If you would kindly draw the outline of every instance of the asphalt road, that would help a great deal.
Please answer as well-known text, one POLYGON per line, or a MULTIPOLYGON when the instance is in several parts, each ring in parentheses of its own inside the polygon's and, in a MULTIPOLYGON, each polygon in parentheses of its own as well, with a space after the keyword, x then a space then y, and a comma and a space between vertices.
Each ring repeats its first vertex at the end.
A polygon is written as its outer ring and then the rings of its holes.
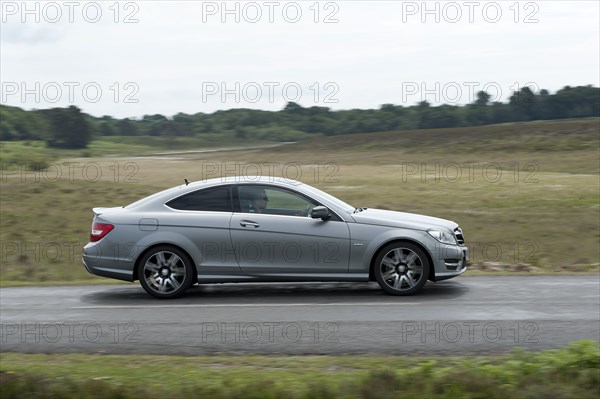
POLYGON ((513 276, 507 277, 462 277, 434 284, 429 283, 420 294, 410 297, 393 297, 384 294, 376 284, 229 284, 194 287, 182 298, 174 300, 158 300, 148 296, 138 284, 65 287, 40 287, 6 288, 0 290, 0 346, 2 351, 57 353, 129 353, 203 355, 217 353, 240 354, 360 354, 365 353, 430 355, 503 353, 518 347, 535 350, 562 347, 575 340, 586 339, 600 340, 600 280, 598 276, 513 276))

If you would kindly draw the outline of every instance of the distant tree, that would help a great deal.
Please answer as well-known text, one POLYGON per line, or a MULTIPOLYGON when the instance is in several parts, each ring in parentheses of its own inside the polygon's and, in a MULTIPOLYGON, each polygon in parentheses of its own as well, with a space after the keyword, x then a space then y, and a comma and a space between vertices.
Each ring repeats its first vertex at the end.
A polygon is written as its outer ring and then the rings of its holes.
POLYGON ((283 111, 287 112, 291 112, 296 113, 304 109, 303 108, 303 107, 298 104, 294 102, 288 102, 284 108, 283 111))
POLYGON ((483 125, 490 122, 490 112, 489 107, 480 105, 474 103, 466 106, 464 110, 464 119, 467 125, 474 125, 472 126, 483 125))
POLYGON ((124 119, 120 120, 119 120, 117 129, 119 135, 126 136, 132 136, 136 135, 138 131, 137 127, 134 122, 127 118, 124 119))
POLYGON ((18 135, 18 133, 14 127, 6 119, 2 118, 0 118, 0 141, 7 141, 16 140, 18 135))
POLYGON ((547 103, 555 119, 558 118, 572 118, 579 117, 600 116, 600 88, 593 87, 591 85, 574 87, 566 86, 555 94, 549 97, 547 103))
POLYGON ((491 106, 491 116, 490 123, 503 123, 512 121, 516 121, 515 120, 512 108, 510 105, 499 102, 494 102, 491 106))
POLYGON ((59 108, 51 109, 46 111, 46 115, 50 123, 50 135, 46 142, 49 147, 68 148, 86 148, 92 137, 92 128, 85 116, 77 106, 71 106, 65 109, 59 108))
POLYGON ((353 109, 333 111, 326 107, 313 106, 305 108, 294 102, 288 102, 281 111, 267 111, 243 108, 217 111, 212 113, 178 114, 170 118, 160 114, 149 114, 138 120, 116 119, 109 116, 98 118, 84 114, 77 108, 26 111, 20 108, 0 104, 0 140, 43 140, 52 146, 75 148, 86 145, 95 131, 102 136, 121 135, 153 135, 162 137, 199 136, 207 134, 222 134, 229 137, 291 141, 322 135, 328 136, 354 133, 462 126, 471 126, 529 120, 589 117, 600 116, 600 88, 589 86, 566 86, 552 95, 547 89, 535 93, 527 86, 512 94, 507 102, 492 102, 489 94, 484 91, 478 91, 473 102, 464 106, 445 105, 435 106, 425 101, 407 107, 391 104, 384 104, 378 109, 353 109))
POLYGON ((535 119, 536 109, 536 97, 534 93, 528 86, 521 88, 518 92, 514 92, 512 96, 509 99, 509 104, 513 107, 515 120, 531 120, 535 119))
POLYGON ((98 133, 102 136, 112 136, 116 134, 116 130, 112 123, 107 121, 102 121, 99 125, 98 129, 98 133))
POLYGON ((167 119, 166 117, 160 114, 156 114, 152 115, 144 115, 142 119, 144 121, 166 121, 167 119))
POLYGON ((183 136, 193 136, 195 132, 194 131, 194 120, 193 116, 182 113, 179 113, 174 116, 172 121, 175 125, 178 133, 183 136))
POLYGON ((419 123, 419 128, 434 128, 455 127, 460 125, 460 120, 457 111, 458 107, 446 105, 435 107, 427 107, 421 109, 421 119, 419 123))
POLYGON ((475 100, 475 104, 480 106, 484 106, 488 105, 489 101, 491 97, 487 92, 483 91, 479 91, 477 94, 477 99, 475 100))
POLYGON ((0 140, 4 141, 13 140, 45 140, 48 135, 48 122, 45 116, 39 111, 26 111, 20 108, 8 106, 0 104, 0 140))

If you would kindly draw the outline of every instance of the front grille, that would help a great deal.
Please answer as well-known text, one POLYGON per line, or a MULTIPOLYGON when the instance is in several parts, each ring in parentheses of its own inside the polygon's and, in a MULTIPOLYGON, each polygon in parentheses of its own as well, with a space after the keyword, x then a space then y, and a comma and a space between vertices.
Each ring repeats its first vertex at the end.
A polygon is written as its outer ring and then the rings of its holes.
POLYGON ((454 234, 459 245, 463 245, 464 243, 464 238, 463 233, 460 227, 456 227, 458 228, 454 229, 454 234))

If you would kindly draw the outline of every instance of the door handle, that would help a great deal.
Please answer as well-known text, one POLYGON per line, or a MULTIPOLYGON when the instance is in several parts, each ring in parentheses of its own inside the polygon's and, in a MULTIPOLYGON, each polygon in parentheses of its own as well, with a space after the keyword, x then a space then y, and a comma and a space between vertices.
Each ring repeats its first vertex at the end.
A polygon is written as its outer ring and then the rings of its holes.
POLYGON ((245 220, 240 221, 240 223, 242 227, 250 227, 258 228, 260 225, 258 223, 251 221, 245 220))

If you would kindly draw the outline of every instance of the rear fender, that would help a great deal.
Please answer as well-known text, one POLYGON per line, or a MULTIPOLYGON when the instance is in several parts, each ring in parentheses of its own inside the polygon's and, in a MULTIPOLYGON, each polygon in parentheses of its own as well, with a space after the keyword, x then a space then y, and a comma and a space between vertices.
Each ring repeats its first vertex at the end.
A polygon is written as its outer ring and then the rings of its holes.
POLYGON ((179 247, 189 254, 192 259, 192 262, 198 267, 203 257, 202 253, 194 243, 190 239, 183 235, 178 233, 165 231, 158 232, 146 235, 136 244, 140 250, 139 253, 143 253, 149 247, 157 245, 173 245, 179 247))

